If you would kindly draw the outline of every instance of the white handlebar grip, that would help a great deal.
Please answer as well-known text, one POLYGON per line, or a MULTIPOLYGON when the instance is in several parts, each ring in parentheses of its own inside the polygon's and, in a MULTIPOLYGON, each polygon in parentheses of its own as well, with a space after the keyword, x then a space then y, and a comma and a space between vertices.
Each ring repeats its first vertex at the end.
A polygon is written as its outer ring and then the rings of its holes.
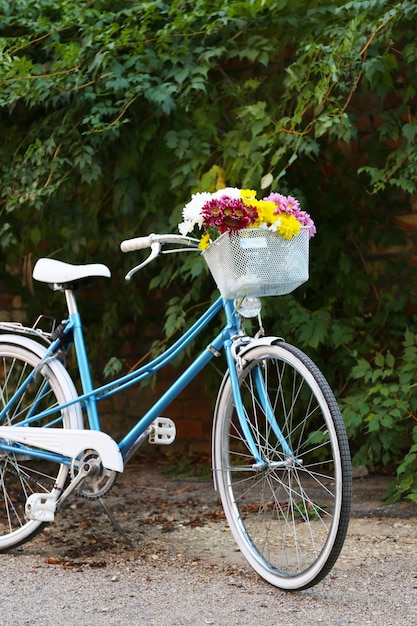
POLYGON ((150 235, 145 237, 139 237, 127 240, 121 241, 120 247, 123 252, 129 252, 133 251, 147 248, 151 247, 153 241, 153 237, 154 236, 150 235))

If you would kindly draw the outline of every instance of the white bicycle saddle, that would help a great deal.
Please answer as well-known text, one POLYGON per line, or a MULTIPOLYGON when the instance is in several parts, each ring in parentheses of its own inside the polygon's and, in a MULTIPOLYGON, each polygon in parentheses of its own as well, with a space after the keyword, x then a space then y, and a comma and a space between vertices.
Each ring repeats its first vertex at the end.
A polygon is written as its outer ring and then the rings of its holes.
POLYGON ((36 263, 33 270, 33 278, 38 281, 54 285, 72 285, 90 278, 109 278, 111 275, 109 268, 103 264, 93 264, 75 265, 49 258, 41 258, 36 263))

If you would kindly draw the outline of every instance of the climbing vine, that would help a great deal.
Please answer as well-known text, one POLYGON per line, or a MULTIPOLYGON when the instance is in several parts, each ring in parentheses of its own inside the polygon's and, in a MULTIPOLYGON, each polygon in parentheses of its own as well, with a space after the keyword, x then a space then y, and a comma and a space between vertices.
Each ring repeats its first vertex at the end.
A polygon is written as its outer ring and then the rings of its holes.
MULTIPOLYGON (((305 348, 320 362, 342 402, 357 461, 400 468, 399 481, 405 485, 411 474, 415 452, 415 422, 408 420, 415 391, 411 384, 401 401, 384 406, 392 422, 370 416, 369 377, 374 377, 372 398, 376 403, 392 387, 386 383, 407 367, 401 344, 415 337, 413 271, 401 255, 381 256, 381 249, 406 249, 403 233, 393 227, 392 215, 410 212, 416 193, 417 169, 416 133, 417 45, 415 38, 416 3, 410 1, 362 0, 329 2, 296 0, 183 0, 134 2, 130 0, 0 0, 0 244, 4 289, 21 293, 29 316, 45 298, 41 288, 33 289, 29 269, 37 255, 54 255, 77 263, 93 259, 108 261, 116 278, 104 287, 98 307, 88 307, 87 318, 110 355, 127 325, 146 318, 147 287, 168 293, 171 300, 166 325, 167 334, 186 322, 182 312, 211 297, 213 287, 201 259, 159 264, 142 274, 138 290, 123 285, 123 274, 133 261, 120 253, 119 242, 128 236, 175 229, 183 206, 193 191, 232 185, 254 188, 266 195, 271 189, 295 194, 317 222, 318 235, 311 245, 311 281, 294 295, 265 302, 265 312, 275 330, 305 348), (372 451, 366 458, 367 441, 372 451), (369 398, 358 406, 359 397, 369 398)), ((415 483, 400 492, 416 494, 415 483)), ((58 304, 50 297, 47 305, 53 310, 58 304)))

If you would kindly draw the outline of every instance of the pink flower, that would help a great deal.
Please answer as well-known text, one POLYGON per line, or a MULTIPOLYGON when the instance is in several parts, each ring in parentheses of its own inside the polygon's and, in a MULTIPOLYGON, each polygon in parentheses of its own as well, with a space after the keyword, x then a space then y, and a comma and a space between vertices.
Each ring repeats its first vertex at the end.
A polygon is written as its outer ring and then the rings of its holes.
POLYGON ((309 229, 309 238, 313 237, 316 233, 316 227, 314 223, 309 214, 304 211, 300 210, 298 210, 295 214, 294 212, 294 217, 300 222, 302 226, 307 226, 309 229))
POLYGON ((277 207, 275 213, 280 214, 284 213, 287 214, 292 215, 300 222, 302 226, 307 226, 309 229, 309 238, 313 237, 316 233, 316 228, 314 223, 309 214, 301 209, 298 201, 293 196, 285 196, 281 194, 273 192, 263 200, 271 201, 275 203, 277 207))
POLYGON ((300 206, 298 201, 294 197, 290 196, 285 196, 281 194, 277 193, 272 193, 267 197, 263 200, 274 202, 277 206, 277 213, 284 213, 294 215, 300 210, 300 206))

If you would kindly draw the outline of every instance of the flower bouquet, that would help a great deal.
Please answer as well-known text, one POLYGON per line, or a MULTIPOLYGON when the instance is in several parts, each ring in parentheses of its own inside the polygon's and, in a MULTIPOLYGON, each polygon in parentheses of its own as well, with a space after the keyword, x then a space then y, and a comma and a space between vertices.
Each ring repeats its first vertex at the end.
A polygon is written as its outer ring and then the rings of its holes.
POLYGON ((256 191, 227 188, 212 193, 204 192, 194 194, 183 210, 183 220, 179 225, 180 234, 186 236, 197 228, 202 232, 199 246, 223 298, 235 298, 250 296, 283 295, 290 292, 308 280, 308 264, 309 240, 316 232, 315 225, 308 213, 304 212, 295 198, 277 193, 272 193, 264 199, 256 200, 256 191))

